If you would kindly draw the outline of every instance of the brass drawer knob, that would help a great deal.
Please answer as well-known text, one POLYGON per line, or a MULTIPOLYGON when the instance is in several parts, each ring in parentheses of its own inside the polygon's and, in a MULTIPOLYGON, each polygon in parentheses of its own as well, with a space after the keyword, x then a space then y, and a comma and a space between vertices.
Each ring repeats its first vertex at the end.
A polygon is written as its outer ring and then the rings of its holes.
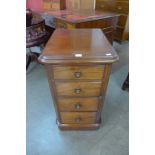
POLYGON ((75 122, 79 123, 82 119, 80 117, 76 117, 78 118, 75 118, 75 122))
POLYGON ((80 73, 82 72, 75 72, 74 75, 76 78, 80 78, 82 74, 80 73))
POLYGON ((76 105, 75 103, 75 108, 78 109, 79 109, 83 106, 81 104, 77 103, 76 105))
POLYGON ((80 94, 81 90, 80 88, 77 88, 73 91, 77 94, 80 94))

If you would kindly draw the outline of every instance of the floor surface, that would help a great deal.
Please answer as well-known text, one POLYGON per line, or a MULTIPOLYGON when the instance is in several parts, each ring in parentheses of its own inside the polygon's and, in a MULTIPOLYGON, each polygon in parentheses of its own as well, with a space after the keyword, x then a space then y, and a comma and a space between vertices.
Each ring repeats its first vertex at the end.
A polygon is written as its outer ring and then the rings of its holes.
POLYGON ((119 55, 120 59, 117 63, 113 64, 112 70, 107 90, 107 94, 102 114, 102 125, 100 129, 95 131, 60 131, 57 127, 56 122, 56 118, 54 108, 51 97, 47 79, 46 73, 42 65, 34 63, 32 63, 27 73, 27 155, 129 155, 129 149, 128 147, 129 143, 129 135, 128 131, 129 125, 129 104, 129 94, 127 91, 123 91, 121 87, 128 73, 129 43, 125 42, 121 44, 115 42, 114 47, 119 55))

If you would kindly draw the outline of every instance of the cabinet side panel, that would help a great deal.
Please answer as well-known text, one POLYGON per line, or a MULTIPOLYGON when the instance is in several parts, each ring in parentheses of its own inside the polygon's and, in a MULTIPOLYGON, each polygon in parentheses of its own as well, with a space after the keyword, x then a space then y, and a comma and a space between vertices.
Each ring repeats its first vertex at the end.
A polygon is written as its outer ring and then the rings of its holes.
POLYGON ((52 98, 56 113, 57 118, 59 122, 61 122, 60 118, 59 107, 57 104, 56 90, 54 82, 52 79, 53 79, 53 69, 51 65, 45 65, 45 67, 48 77, 48 81, 51 93, 52 98))
POLYGON ((102 85, 101 89, 102 95, 100 98, 98 110, 97 117, 97 122, 100 121, 101 117, 101 114, 104 103, 105 96, 106 94, 106 90, 107 88, 110 75, 111 69, 112 64, 106 64, 105 66, 105 70, 103 74, 105 74, 103 76, 102 85))

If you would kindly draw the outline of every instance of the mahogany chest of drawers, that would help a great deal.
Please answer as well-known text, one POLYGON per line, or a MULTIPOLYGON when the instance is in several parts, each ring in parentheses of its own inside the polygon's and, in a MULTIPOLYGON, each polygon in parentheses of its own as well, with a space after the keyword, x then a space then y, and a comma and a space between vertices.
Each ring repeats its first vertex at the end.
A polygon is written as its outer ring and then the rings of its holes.
POLYGON ((101 29, 56 29, 46 45, 46 46, 42 54, 40 55, 39 60, 42 64, 44 64, 47 72, 48 78, 49 83, 57 116, 57 123, 59 128, 63 130, 79 130, 96 129, 100 127, 101 121, 101 113, 104 102, 104 99, 109 78, 112 63, 118 60, 118 55, 107 40, 101 29))

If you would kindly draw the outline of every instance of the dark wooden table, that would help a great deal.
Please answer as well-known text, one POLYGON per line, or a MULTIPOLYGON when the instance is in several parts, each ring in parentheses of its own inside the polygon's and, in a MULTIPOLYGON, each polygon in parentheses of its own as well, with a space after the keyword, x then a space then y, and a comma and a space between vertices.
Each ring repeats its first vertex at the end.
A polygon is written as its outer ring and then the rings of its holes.
POLYGON ((86 13, 79 14, 71 12, 71 11, 66 10, 63 10, 59 11, 49 11, 42 13, 42 14, 46 15, 51 16, 54 18, 54 22, 55 28, 64 28, 68 29, 81 28, 101 28, 104 33, 108 39, 111 44, 113 41, 114 31, 116 27, 118 16, 118 14, 109 12, 105 12, 95 11, 94 12, 90 14, 86 13))

